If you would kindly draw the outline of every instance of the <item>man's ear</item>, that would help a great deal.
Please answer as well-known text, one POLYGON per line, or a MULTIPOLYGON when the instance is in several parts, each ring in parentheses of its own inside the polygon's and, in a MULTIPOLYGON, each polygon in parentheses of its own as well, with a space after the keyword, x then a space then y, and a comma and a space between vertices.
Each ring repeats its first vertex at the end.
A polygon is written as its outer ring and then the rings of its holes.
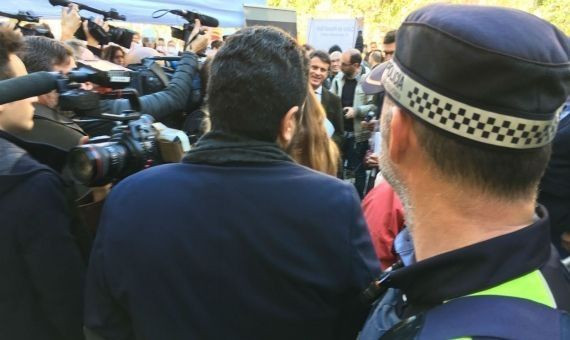
POLYGON ((297 122, 296 115, 299 110, 299 106, 294 106, 284 116, 281 121, 280 129, 278 137, 278 141, 281 145, 285 146, 289 144, 293 138, 297 122))
POLYGON ((397 164, 403 161, 407 151, 413 146, 415 135, 413 131, 413 118, 408 115, 398 106, 394 106, 392 109, 392 119, 390 125, 389 150, 389 156, 393 163, 397 164))

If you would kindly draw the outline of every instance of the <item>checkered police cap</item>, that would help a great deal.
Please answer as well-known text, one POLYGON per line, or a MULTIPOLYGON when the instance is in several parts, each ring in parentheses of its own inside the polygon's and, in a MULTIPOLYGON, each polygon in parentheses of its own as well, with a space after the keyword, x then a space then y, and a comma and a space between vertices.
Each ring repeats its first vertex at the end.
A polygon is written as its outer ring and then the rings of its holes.
POLYGON ((414 12, 407 18, 398 31, 396 54, 382 75, 382 83, 388 95, 400 105, 427 123, 463 139, 500 147, 515 149, 528 149, 540 147, 550 143, 555 136, 559 113, 570 92, 570 45, 567 37, 552 25, 530 14, 506 8, 458 5, 431 5, 414 12))

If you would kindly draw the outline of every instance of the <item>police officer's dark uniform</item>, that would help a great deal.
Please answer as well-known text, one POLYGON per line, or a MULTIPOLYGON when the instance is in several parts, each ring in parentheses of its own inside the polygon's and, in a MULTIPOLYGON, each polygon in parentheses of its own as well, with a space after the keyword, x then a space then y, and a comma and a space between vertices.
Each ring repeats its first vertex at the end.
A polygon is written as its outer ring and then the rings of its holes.
MULTIPOLYGON (((462 142, 508 149, 518 152, 547 145, 554 138, 560 109, 570 91, 570 45, 566 36, 549 23, 524 12, 497 7, 432 5, 413 12, 404 22, 398 32, 398 46, 395 56, 382 75, 382 83, 388 96, 417 119, 421 120, 462 142)), ((566 312, 570 311, 570 277, 550 241, 548 212, 538 205, 533 224, 517 231, 423 260, 392 272, 383 284, 390 289, 377 303, 360 335, 360 339, 442 339, 484 336, 520 339, 545 339, 570 337, 566 312), (470 330, 451 335, 453 330, 462 328, 470 330)))

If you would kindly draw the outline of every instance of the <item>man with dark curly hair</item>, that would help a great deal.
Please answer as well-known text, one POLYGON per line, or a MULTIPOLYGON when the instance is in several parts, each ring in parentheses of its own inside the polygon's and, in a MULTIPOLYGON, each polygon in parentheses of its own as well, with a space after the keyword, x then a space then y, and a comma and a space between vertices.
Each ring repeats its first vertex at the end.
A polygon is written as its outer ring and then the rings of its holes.
POLYGON ((294 135, 300 110, 307 96, 308 74, 306 57, 294 39, 283 31, 268 27, 249 27, 229 37, 212 62, 208 90, 212 131, 202 137, 181 163, 159 166, 138 173, 124 180, 112 190, 104 208, 89 267, 86 292, 86 328, 106 339, 354 339, 367 314, 367 308, 359 308, 355 303, 361 291, 380 271, 362 215, 357 194, 351 185, 296 164, 284 151, 294 135))

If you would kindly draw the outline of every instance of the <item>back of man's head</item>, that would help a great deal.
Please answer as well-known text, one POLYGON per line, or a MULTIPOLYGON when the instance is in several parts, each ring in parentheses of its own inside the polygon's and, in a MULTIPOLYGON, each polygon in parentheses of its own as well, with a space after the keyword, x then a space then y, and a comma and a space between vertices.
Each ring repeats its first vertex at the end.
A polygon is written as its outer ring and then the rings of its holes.
POLYGON ((8 79, 14 77, 13 71, 10 65, 10 60, 11 56, 19 50, 22 46, 22 39, 20 35, 7 27, 0 27, 0 80, 8 79))
POLYGON ((369 61, 370 63, 379 64, 383 61, 382 57, 382 53, 379 51, 374 51, 370 53, 369 57, 369 61))
POLYGON ((136 64, 140 64, 143 59, 153 57, 160 56, 160 53, 155 50, 155 49, 148 47, 139 47, 137 48, 131 49, 127 55, 125 57, 125 64, 127 65, 136 64))
POLYGON ((286 113, 293 107, 302 105, 306 97, 308 83, 307 79, 308 69, 306 58, 294 39, 282 30, 270 27, 248 27, 229 37, 213 60, 208 87, 208 102, 212 123, 212 129, 260 140, 276 142, 281 122, 286 113))
POLYGON ((73 50, 62 42, 44 37, 36 36, 29 36, 24 39, 24 45, 18 55, 24 63, 29 73, 32 73, 42 71, 53 71, 55 65, 67 65, 73 56, 73 50))
MULTIPOLYGON (((476 190, 505 201, 532 199, 549 158, 551 145, 556 130, 558 110, 570 92, 570 71, 569 67, 570 45, 561 32, 549 23, 529 14, 505 8, 451 5, 430 5, 410 14, 398 31, 398 41, 405 42, 398 46, 396 53, 383 75, 382 81, 389 98, 412 117, 418 141, 438 175, 462 189, 476 190), (497 32, 492 38, 481 33, 491 27, 497 32), (432 42, 437 40, 441 48, 431 50, 432 42), (422 26, 435 28, 430 30, 416 30, 422 26), (470 21, 463 22, 463 17, 471 17, 470 21), (517 28, 515 23, 526 23, 517 28)), ((389 113, 384 120, 389 121, 389 113)))

